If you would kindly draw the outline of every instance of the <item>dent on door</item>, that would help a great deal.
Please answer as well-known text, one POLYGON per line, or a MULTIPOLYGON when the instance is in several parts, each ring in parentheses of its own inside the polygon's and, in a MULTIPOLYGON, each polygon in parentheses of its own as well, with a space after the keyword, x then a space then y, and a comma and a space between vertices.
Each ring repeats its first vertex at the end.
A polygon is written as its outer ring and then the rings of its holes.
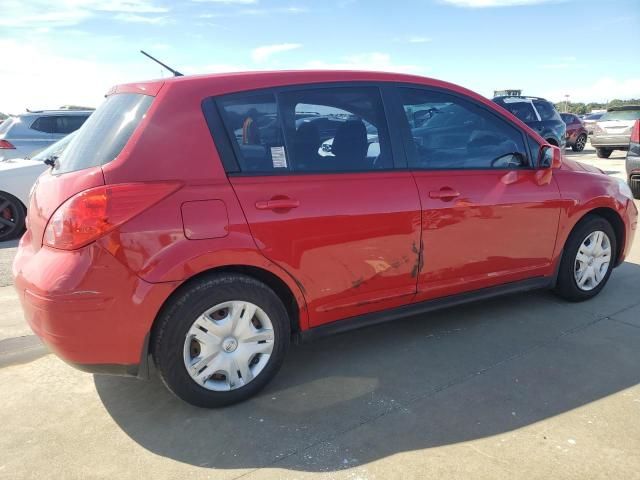
POLYGON ((344 318, 400 305, 411 301, 416 291, 416 279, 419 270, 421 225, 419 200, 415 184, 409 173, 376 173, 264 177, 260 178, 236 177, 231 180, 241 203, 257 245, 266 257, 283 268, 296 279, 304 293, 310 316, 310 325, 314 326, 344 318), (295 208, 288 204, 283 208, 264 208, 269 201, 282 200, 285 196, 288 202, 296 202, 295 208))

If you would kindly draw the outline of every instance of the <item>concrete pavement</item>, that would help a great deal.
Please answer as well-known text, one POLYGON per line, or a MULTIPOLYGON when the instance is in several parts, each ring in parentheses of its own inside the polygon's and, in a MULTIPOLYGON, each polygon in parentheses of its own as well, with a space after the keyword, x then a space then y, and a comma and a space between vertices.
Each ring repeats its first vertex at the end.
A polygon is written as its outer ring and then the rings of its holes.
MULTIPOLYGON (((350 479, 429 478, 544 478, 583 479, 640 478, 640 245, 639 237, 627 262, 615 270, 608 285, 598 297, 586 303, 569 304, 544 291, 515 295, 410 318, 293 347, 279 375, 260 396, 235 407, 211 411, 192 408, 169 395, 160 382, 88 375, 72 369, 51 354, 0 368, 0 478, 230 478, 265 479, 296 478, 350 479)), ((21 332, 19 323, 4 314, 0 317, 0 332, 21 332)), ((589 159, 589 152, 581 156, 603 169, 619 174, 614 161, 589 159)), ((12 309, 11 290, 1 290, 0 307, 12 309)))

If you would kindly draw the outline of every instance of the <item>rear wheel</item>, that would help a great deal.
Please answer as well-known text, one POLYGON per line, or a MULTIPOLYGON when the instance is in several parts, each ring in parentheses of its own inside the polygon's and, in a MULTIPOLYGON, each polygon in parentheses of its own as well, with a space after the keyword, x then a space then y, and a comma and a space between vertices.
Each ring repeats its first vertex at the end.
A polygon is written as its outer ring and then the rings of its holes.
POLYGON ((599 293, 607 282, 612 270, 617 249, 615 233, 609 222, 602 217, 591 215, 586 217, 574 228, 566 243, 558 274, 557 284, 555 290, 561 297, 571 301, 582 301, 591 298, 599 293))
POLYGON ((574 152, 580 152, 584 150, 587 141, 587 137, 585 134, 581 134, 576 140, 574 144, 571 147, 574 152))
POLYGON ((25 223, 26 211, 20 200, 10 194, 4 192, 0 192, 0 241, 12 239, 22 234, 25 228, 25 223))
POLYGON ((285 307, 275 293, 265 285, 248 276, 235 274, 223 274, 206 277, 190 286, 174 298, 158 319, 153 346, 153 356, 163 382, 177 396, 187 402, 200 407, 210 408, 233 404, 247 399, 264 387, 280 368, 290 342, 290 324, 285 307))
POLYGON ((604 148, 596 148, 596 153, 598 158, 609 158, 613 150, 612 149, 604 148))

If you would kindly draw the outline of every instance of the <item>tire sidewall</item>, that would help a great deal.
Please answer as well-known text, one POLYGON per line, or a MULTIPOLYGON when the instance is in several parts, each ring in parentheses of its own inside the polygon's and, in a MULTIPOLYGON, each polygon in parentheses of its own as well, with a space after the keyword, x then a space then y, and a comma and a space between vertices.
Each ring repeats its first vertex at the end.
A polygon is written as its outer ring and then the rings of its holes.
POLYGON ((556 290, 564 297, 572 301, 580 301, 590 299, 599 293, 604 287, 608 281, 613 269, 617 252, 617 244, 614 230, 609 222, 601 217, 593 216, 586 216, 576 227, 567 240, 561 263, 556 290), (609 239, 611 245, 612 257, 607 271, 603 279, 596 287, 591 290, 586 291, 578 287, 575 277, 575 262, 578 251, 580 247, 589 234, 598 230, 605 232, 609 239))
POLYGON ((6 192, 2 192, 2 196, 6 198, 12 205, 14 209, 16 217, 15 220, 16 227, 12 232, 0 233, 0 241, 10 240, 14 238, 18 237, 23 233, 25 228, 26 210, 22 203, 19 199, 12 195, 6 192))
POLYGON ((254 395, 265 386, 278 371, 289 347, 290 339, 290 328, 287 312, 279 298, 265 285, 249 277, 238 275, 209 277, 188 288, 176 300, 159 318, 159 331, 154 341, 153 356, 163 382, 178 397, 194 405, 208 408, 227 405, 245 400, 254 395), (268 315, 274 329, 274 347, 268 362, 258 376, 245 386, 229 391, 212 391, 201 386, 190 376, 184 364, 183 353, 184 343, 187 333, 198 316, 215 305, 234 300, 248 301, 258 306, 268 315))

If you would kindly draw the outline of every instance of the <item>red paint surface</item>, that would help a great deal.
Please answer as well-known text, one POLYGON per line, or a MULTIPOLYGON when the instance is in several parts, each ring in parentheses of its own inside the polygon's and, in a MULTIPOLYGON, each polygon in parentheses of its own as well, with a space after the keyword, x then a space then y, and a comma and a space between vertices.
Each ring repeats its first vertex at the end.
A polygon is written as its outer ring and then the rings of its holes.
POLYGON ((46 172, 40 179, 29 208, 29 230, 23 238, 13 266, 16 285, 30 325, 62 357, 78 363, 137 364, 144 341, 162 304, 182 282, 213 268, 253 267, 277 277, 290 289, 298 305, 301 329, 399 305, 539 275, 552 276, 567 237, 580 218, 597 207, 612 209, 626 225, 623 257, 629 249, 638 220, 634 203, 619 194, 615 181, 594 169, 566 159, 559 169, 540 171, 408 171, 343 174, 227 178, 202 113, 201 101, 209 96, 274 86, 324 82, 387 81, 441 87, 469 97, 498 112, 542 145, 544 140, 501 107, 461 87, 426 78, 397 74, 323 71, 319 72, 273 72, 176 78, 116 87, 111 93, 140 92, 158 96, 119 157, 107 165, 55 177, 46 172), (178 179, 182 188, 97 241, 74 252, 42 247, 42 234, 51 215, 61 203, 77 192, 106 183, 147 182, 178 179), (225 206, 227 226, 222 229, 220 204, 225 206), (269 201, 287 202, 275 209, 269 201))

